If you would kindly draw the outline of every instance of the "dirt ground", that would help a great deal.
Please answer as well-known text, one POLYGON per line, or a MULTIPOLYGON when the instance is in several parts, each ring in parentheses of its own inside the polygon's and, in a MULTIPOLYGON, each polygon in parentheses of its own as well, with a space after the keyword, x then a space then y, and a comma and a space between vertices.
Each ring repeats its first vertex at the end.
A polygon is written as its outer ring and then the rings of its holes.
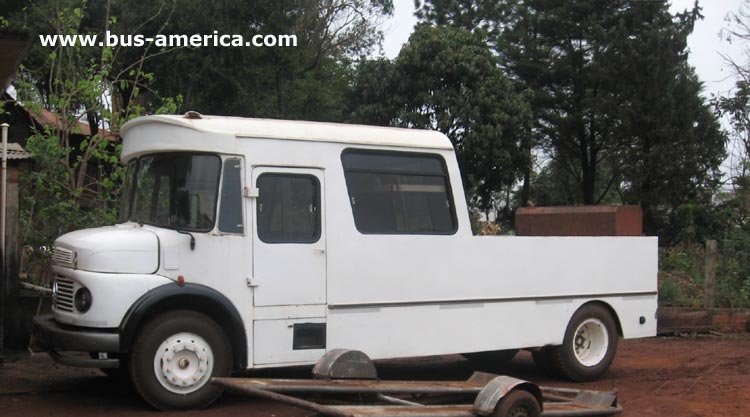
MULTIPOLYGON (((596 382, 583 384, 567 383, 546 378, 535 368, 529 354, 522 352, 506 367, 493 369, 480 366, 481 370, 506 374, 533 381, 543 385, 608 390, 616 387, 625 417, 645 417, 649 416, 680 417, 700 416, 733 417, 750 416, 750 334, 745 336, 664 338, 622 341, 615 362, 606 377, 596 382)), ((208 410, 176 413, 157 413, 147 407, 127 385, 120 384, 97 371, 71 368, 54 364, 45 354, 37 354, 32 357, 21 357, 0 366, 0 417, 69 416, 133 416, 137 415, 184 416, 303 417, 313 413, 278 404, 234 395, 226 395, 208 410)), ((459 356, 444 356, 408 360, 390 361, 378 364, 379 376, 391 379, 465 379, 476 367, 459 356)), ((253 372, 251 376, 302 377, 309 375, 309 369, 293 369, 253 372)))

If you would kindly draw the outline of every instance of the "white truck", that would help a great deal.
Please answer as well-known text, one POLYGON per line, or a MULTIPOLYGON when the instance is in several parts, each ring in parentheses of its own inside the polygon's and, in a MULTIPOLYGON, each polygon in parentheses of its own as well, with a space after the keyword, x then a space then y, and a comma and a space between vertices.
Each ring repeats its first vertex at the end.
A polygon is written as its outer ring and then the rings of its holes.
POLYGON ((456 157, 449 139, 433 131, 338 124, 206 116, 191 112, 183 116, 148 116, 135 119, 122 126, 122 162, 128 166, 119 224, 71 232, 57 239, 54 250, 53 314, 35 317, 35 333, 54 358, 63 364, 101 368, 109 373, 126 372, 141 396, 157 409, 199 408, 211 404, 222 392, 208 379, 241 369, 313 364, 328 350, 335 348, 357 349, 376 359, 461 353, 509 358, 519 349, 530 349, 537 364, 563 377, 579 381, 597 379, 612 363, 619 338, 653 337, 656 332, 657 286, 657 237, 537 237, 473 236, 456 157))

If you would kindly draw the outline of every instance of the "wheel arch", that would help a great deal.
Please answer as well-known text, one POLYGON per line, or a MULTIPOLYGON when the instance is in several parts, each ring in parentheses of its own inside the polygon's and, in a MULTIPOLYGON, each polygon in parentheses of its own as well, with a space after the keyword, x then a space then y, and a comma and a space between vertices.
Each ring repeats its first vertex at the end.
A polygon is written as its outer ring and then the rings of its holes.
POLYGON ((120 352, 129 352, 142 325, 156 315, 174 310, 183 309, 190 310, 202 313, 215 320, 228 336, 233 353, 233 368, 238 369, 245 369, 247 362, 247 339, 243 322, 236 308, 224 295, 209 287, 197 284, 187 283, 181 286, 172 284, 163 285, 146 293, 133 303, 125 315, 118 329, 120 336, 120 352))
POLYGON ((602 307, 609 312, 613 319, 619 336, 623 338, 623 332, 622 327, 619 316, 613 307, 608 303, 602 300, 594 300, 588 301, 582 304, 574 311, 569 320, 570 321, 577 312, 583 308, 590 305, 597 305, 602 307))

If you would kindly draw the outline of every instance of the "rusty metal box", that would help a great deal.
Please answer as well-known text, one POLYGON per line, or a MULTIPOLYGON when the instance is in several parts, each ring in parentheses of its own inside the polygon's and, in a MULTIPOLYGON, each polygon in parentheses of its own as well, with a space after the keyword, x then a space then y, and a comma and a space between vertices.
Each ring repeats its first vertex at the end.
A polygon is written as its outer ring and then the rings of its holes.
POLYGON ((568 206, 546 207, 526 207, 518 209, 515 216, 516 234, 522 236, 642 236, 642 212, 640 207, 635 205, 602 205, 600 206, 568 206))

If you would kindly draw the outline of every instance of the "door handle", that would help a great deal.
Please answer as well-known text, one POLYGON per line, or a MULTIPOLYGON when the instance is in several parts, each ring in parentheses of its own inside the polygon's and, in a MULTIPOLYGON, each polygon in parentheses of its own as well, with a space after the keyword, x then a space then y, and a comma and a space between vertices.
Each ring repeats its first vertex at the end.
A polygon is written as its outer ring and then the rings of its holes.
POLYGON ((326 250, 325 247, 315 247, 313 250, 322 254, 325 253, 326 250))
POLYGON ((252 277, 247 277, 246 282, 248 287, 250 288, 254 288, 258 286, 258 284, 254 281, 252 277))

